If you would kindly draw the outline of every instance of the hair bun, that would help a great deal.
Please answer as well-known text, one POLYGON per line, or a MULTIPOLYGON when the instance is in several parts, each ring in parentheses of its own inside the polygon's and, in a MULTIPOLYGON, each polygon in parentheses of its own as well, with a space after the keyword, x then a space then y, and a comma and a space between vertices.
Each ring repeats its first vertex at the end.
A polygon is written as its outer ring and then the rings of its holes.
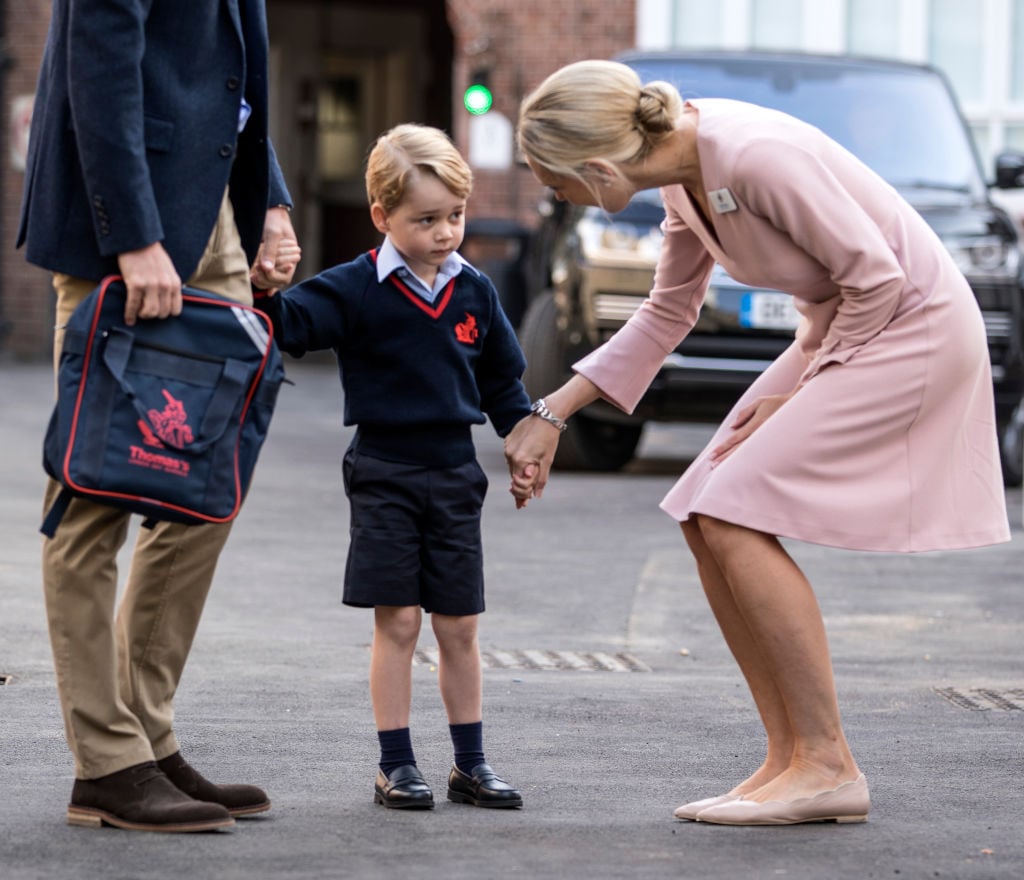
POLYGON ((672 130, 682 110, 682 102, 677 90, 668 83, 661 81, 654 81, 643 86, 640 91, 635 116, 637 127, 645 136, 661 134, 672 130))

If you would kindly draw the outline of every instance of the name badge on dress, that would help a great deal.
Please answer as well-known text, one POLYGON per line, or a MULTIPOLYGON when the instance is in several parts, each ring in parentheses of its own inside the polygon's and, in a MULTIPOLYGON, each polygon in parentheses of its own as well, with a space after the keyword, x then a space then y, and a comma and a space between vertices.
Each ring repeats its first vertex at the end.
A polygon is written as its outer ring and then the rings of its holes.
POLYGON ((731 193, 728 188, 721 188, 709 192, 708 195, 712 206, 715 212, 721 214, 736 211, 738 207, 731 193))

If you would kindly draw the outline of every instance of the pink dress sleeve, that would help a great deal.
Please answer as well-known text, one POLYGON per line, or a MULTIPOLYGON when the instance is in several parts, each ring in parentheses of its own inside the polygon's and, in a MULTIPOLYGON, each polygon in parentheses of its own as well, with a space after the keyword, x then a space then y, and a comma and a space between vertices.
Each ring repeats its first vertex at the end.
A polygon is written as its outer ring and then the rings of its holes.
MULTIPOLYGON (((743 150, 736 164, 733 185, 747 207, 790 237, 794 244, 824 267, 839 293, 839 303, 829 323, 817 325, 818 338, 804 337, 799 340, 810 361, 800 381, 800 385, 829 365, 845 363, 857 349, 880 332, 891 321, 908 282, 896 254, 876 220, 866 212, 860 200, 888 199, 889 189, 880 190, 877 178, 865 176, 863 192, 855 192, 856 185, 849 176, 841 184, 817 152, 789 142, 756 140, 743 150), (798 173, 779 173, 780 168, 791 169, 798 173)), ((892 224, 902 223, 896 193, 892 190, 892 224)))
POLYGON ((595 384, 604 398, 626 412, 632 412, 668 356, 696 323, 715 261, 697 236, 665 198, 666 217, 662 225, 664 235, 651 292, 627 323, 607 342, 576 363, 572 369, 595 384))

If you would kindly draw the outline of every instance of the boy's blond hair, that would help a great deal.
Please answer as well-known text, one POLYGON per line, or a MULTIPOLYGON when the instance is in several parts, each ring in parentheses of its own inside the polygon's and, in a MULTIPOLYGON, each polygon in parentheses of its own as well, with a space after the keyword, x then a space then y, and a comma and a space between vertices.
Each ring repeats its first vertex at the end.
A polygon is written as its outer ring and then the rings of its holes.
POLYGON ((387 214, 396 209, 404 198, 412 171, 433 174, 456 196, 467 200, 471 192, 473 180, 471 169, 447 135, 439 129, 417 124, 403 124, 393 128, 379 137, 369 154, 365 176, 368 199, 371 205, 378 204, 387 214))

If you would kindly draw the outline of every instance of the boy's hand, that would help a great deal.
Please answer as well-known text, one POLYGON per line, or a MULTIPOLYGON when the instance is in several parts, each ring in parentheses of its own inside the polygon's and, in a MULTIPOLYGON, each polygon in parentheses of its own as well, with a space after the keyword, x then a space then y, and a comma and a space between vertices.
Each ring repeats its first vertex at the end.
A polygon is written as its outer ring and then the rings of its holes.
POLYGON ((288 211, 283 208, 272 208, 267 211, 262 240, 255 260, 250 272, 251 283, 258 289, 278 288, 286 286, 290 283, 301 257, 301 250, 294 232, 288 211))
POLYGON ((530 499, 535 496, 533 488, 539 469, 538 465, 531 463, 526 465, 520 473, 513 474, 509 491, 514 496, 516 509, 522 509, 527 506, 530 499))
POLYGON ((301 249, 296 239, 283 239, 278 244, 274 260, 264 259, 264 249, 262 245, 259 254, 250 271, 250 278, 253 285, 259 289, 277 289, 287 286, 291 281, 301 257, 301 249))

